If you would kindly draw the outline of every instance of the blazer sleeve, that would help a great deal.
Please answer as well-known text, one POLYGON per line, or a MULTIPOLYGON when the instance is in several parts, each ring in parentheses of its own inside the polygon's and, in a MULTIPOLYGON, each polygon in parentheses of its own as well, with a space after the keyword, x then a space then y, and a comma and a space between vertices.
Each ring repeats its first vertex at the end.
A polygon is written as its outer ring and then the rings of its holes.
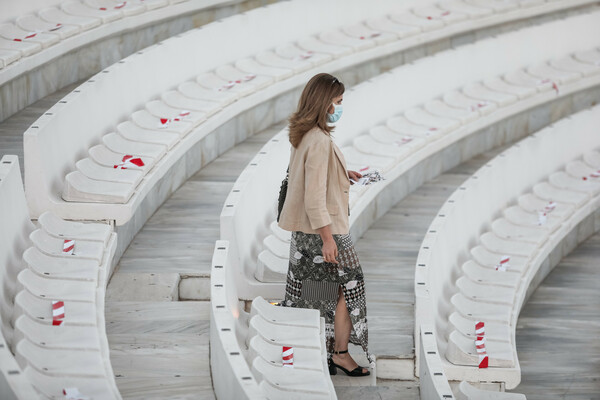
POLYGON ((309 146, 307 150, 304 166, 305 170, 305 196, 304 201, 305 207, 305 211, 307 215, 312 229, 318 229, 327 225, 331 224, 331 219, 326 206, 326 201, 327 179, 329 159, 331 148, 328 142, 318 141, 309 146))

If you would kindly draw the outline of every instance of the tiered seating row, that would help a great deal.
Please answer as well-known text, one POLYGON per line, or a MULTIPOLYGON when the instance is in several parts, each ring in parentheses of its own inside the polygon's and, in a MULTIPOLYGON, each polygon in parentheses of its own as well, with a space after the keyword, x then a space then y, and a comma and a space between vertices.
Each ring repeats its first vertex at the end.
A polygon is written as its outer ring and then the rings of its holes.
MULTIPOLYGON (((377 98, 383 90, 394 92, 394 87, 414 94, 403 112, 374 127, 363 127, 370 133, 363 135, 352 135, 352 131, 356 132, 356 125, 365 123, 350 115, 351 123, 340 122, 338 130, 344 134, 338 140, 350 144, 342 147, 349 169, 367 171, 378 170, 389 180, 399 177, 420 161, 434 154, 450 144, 476 133, 504 118, 582 89, 597 86, 600 82, 600 48, 568 54, 557 53, 552 60, 538 60, 532 65, 518 67, 506 63, 506 69, 482 80, 465 84, 461 75, 442 76, 430 92, 421 82, 413 83, 413 75, 445 64, 451 72, 452 66, 468 59, 471 64, 478 65, 481 59, 481 73, 493 68, 486 67, 484 63, 495 64, 502 61, 490 57, 478 59, 485 54, 507 46, 507 50, 514 45, 515 33, 463 50, 474 57, 458 57, 461 50, 440 54, 430 59, 393 70, 392 75, 378 81, 374 79, 364 90, 360 87, 346 95, 346 110, 363 116, 368 105, 368 100, 358 100, 356 104, 352 104, 354 96, 363 99, 377 98), (440 93, 446 86, 452 90, 440 93), (414 104, 415 98, 425 102, 414 104)), ((280 230, 274 222, 270 226, 270 233, 263 241, 264 250, 259 253, 254 277, 261 282, 284 282, 287 271, 290 233, 280 230)), ((351 223, 355 222, 381 189, 384 184, 368 186, 350 186, 351 223)), ((281 132, 276 139, 280 144, 268 143, 260 153, 280 154, 287 143, 286 132, 281 132)), ((546 31, 552 27, 544 26, 530 30, 546 31)), ((263 156, 250 163, 255 164, 261 162, 263 156)), ((402 99, 392 102, 396 106, 402 99)), ((271 163, 265 168, 274 168, 271 163)), ((540 31, 540 39, 545 38, 540 31)), ((240 190, 242 181, 236 189, 240 190)))
MULTIPOLYGON (((7 278, 14 273, 19 283, 17 294, 4 292, 5 307, 12 307, 5 313, 10 319, 3 318, 3 327, 10 323, 14 328, 14 332, 4 328, 3 333, 20 367, 19 371, 28 383, 46 398, 62 398, 64 389, 77 389, 82 395, 97 399, 119 399, 110 361, 104 321, 104 299, 110 265, 116 248, 116 235, 108 224, 67 222, 47 212, 39 217, 39 229, 34 230, 28 216, 17 156, 4 156, 1 162, 11 164, 10 179, 18 184, 12 186, 10 192, 0 191, 0 197, 9 197, 11 202, 22 210, 5 227, 6 243, 26 243, 24 252, 14 247, 9 255, 10 264, 3 266, 7 278), (31 232, 28 237, 23 232, 31 232)), ((15 213, 10 207, 4 212, 15 213)), ((22 397, 15 392, 18 398, 35 398, 39 397, 22 397)))
MULTIPOLYGON (((593 219, 600 202, 600 173, 600 152, 589 150, 600 147, 600 138, 597 133, 600 116, 600 107, 596 106, 564 119, 523 140, 498 156, 477 172, 452 195, 432 223, 424 239, 417 261, 415 276, 416 306, 416 334, 427 329, 436 340, 436 360, 442 364, 447 379, 474 382, 499 382, 511 390, 520 382, 520 368, 516 351, 515 328, 519 313, 526 297, 558 261, 579 242, 599 228, 594 222, 583 223, 589 216, 593 219), (489 368, 478 368, 479 359, 475 344, 475 324, 478 320, 485 323, 486 350, 489 357, 489 368), (505 272, 501 266, 501 259, 510 256, 505 272), (501 209, 502 217, 491 220, 501 209), (572 234, 568 244, 562 242, 572 234)), ((428 367, 426 358, 420 360, 422 375, 428 367)))
POLYGON ((27 207, 24 201, 24 196, 18 163, 18 158, 14 156, 4 156, 0 161, 0 219, 2 223, 2 229, 0 229, 0 259, 2 263, 0 267, 0 296, 2 300, 0 310, 0 393, 6 398, 11 400, 22 399, 35 399, 39 397, 28 378, 24 375, 12 352, 14 332, 11 322, 13 310, 13 299, 17 285, 16 277, 22 267, 19 256, 27 247, 27 237, 35 228, 27 216, 27 207))
POLYGON ((6 9, 7 13, 2 16, 5 20, 0 25, 0 69, 5 67, 25 57, 30 56, 58 43, 88 30, 125 18, 144 13, 148 11, 170 6, 187 0, 129 0, 125 1, 111 0, 69 0, 53 4, 37 5, 43 7, 32 13, 24 3, 26 15, 13 15, 14 20, 9 21, 5 18, 11 18, 12 10, 6 9))
MULTIPOLYGON (((258 91, 265 86, 292 73, 291 69, 267 67, 250 58, 239 60, 298 37, 323 30, 331 21, 326 19, 327 11, 336 9, 334 2, 322 4, 324 14, 312 19, 309 25, 301 22, 294 16, 311 8, 311 4, 301 1, 292 1, 261 8, 225 19, 167 40, 129 57, 97 75, 66 97, 37 121, 25 134, 26 183, 31 178, 28 193, 33 216, 49 209, 68 219, 115 219, 120 226, 128 221, 157 181, 196 144, 202 140, 212 141, 210 147, 193 150, 205 155, 193 158, 192 167, 199 168, 224 147, 236 141, 236 132, 229 131, 229 136, 217 139, 221 144, 214 144, 215 139, 204 138, 241 112, 262 103, 276 94, 286 93, 292 87, 289 82, 258 91), (128 164, 128 170, 116 168, 127 155, 142 159, 146 168, 134 172, 135 165, 128 164), (76 166, 78 170, 68 176, 66 188, 64 171, 72 171, 82 153, 89 151, 90 157, 76 166), (134 110, 159 92, 161 99, 148 103, 145 110, 134 110), (242 66, 226 65, 237 60, 247 68, 252 68, 256 76, 251 78, 242 66), (119 125, 117 131, 107 135, 127 115, 131 115, 131 121, 119 125), (211 58, 188 50, 201 46, 211 58), (234 33, 242 28, 254 34, 240 37, 234 33), (55 155, 46 151, 47 146, 61 148, 55 155), (89 109, 95 109, 101 105, 103 113, 89 113, 89 109), (56 195, 62 192, 71 203, 67 203, 56 195), (89 128, 81 131, 82 118, 89 128), (281 31, 282 35, 274 38, 273 31, 281 31), (220 46, 221 42, 228 42, 232 39, 229 46, 220 46), (199 71, 215 71, 198 76, 199 71), (193 77, 195 82, 180 83, 193 77), (157 66, 151 72, 146 65, 157 66), (179 91, 170 90, 180 84, 179 91), (114 204, 89 203, 102 201, 114 204), (231 80, 241 81, 232 86, 231 80), (215 36, 223 39, 215 42, 215 36)), ((339 21, 354 21, 360 14, 356 8, 339 14, 339 21)), ((312 61, 294 60, 299 54, 286 54, 278 59, 301 65, 311 65, 312 61)), ((388 0, 372 8, 367 14, 391 8, 393 2, 388 0)), ((291 46, 291 53, 296 49, 303 55, 307 51, 291 46)), ((176 188, 178 183, 175 178, 171 184, 176 188)))
POLYGON ((217 241, 213 257, 211 276, 211 368, 215 393, 218 398, 254 399, 267 398, 274 399, 283 398, 324 400, 337 398, 327 367, 327 355, 325 345, 324 322, 317 310, 278 307, 270 304, 261 297, 254 298, 249 315, 240 307, 235 289, 234 271, 227 267, 229 257, 227 241, 217 241), (293 348, 293 367, 284 366, 282 359, 282 351, 284 346, 293 348))
MULTIPOLYGON (((546 2, 515 1, 504 7, 493 6, 494 2, 479 2, 475 5, 460 1, 442 2, 408 8, 413 2, 401 5, 387 0, 361 14, 350 5, 342 12, 332 3, 322 3, 324 17, 313 18, 308 26, 295 16, 310 9, 309 5, 292 2, 277 4, 224 20, 165 42, 129 58, 101 73, 66 98, 26 132, 26 181, 31 180, 30 205, 35 215, 47 208, 66 218, 115 219, 120 226, 128 221, 154 184, 193 146, 238 113, 299 86, 313 73, 323 68, 338 70, 460 32, 512 20, 574 6, 573 2, 560 1, 546 2), (236 39, 230 46, 215 48, 216 57, 199 59, 187 50, 218 36, 227 37, 233 26, 237 28, 245 26, 256 35, 236 39), (86 110, 95 109, 99 103, 110 103, 83 134, 75 115, 86 115, 86 110), (160 99, 147 103, 145 109, 130 113, 130 120, 119 124, 115 132, 105 133, 143 102, 157 94, 161 92, 160 99), (61 146, 74 156, 54 159, 44 151, 49 146, 61 146), (153 72, 152 76, 140 76, 140 64, 164 66, 164 74, 153 72), (331 30, 329 20, 325 21, 328 6, 334 9, 341 28, 331 30), (143 159, 143 168, 127 164, 128 171, 121 168, 125 156, 143 159), (60 125, 61 137, 46 134, 60 125), (153 81, 152 90, 139 84, 147 79, 153 81), (81 152, 89 149, 89 157, 79 161, 81 152), (270 33, 275 30, 284 33, 275 39, 270 33), (64 170, 73 170, 74 165, 76 170, 64 177, 64 170), (177 57, 164 57, 165 53, 182 55, 177 57), (127 96, 120 95, 133 84, 127 96), (195 79, 181 84, 182 79, 195 79), (179 83, 177 91, 170 89, 179 83), (56 196, 60 191, 63 199, 56 196)), ((210 54, 216 43, 205 43, 210 54)))

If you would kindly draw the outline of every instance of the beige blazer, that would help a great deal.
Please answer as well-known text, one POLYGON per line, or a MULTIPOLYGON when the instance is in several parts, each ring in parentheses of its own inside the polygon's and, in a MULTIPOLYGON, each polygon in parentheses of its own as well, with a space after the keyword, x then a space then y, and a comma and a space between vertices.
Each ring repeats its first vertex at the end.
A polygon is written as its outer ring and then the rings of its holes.
POLYGON ((282 229, 290 231, 301 231, 305 233, 318 233, 317 229, 331 224, 331 234, 349 234, 349 191, 350 183, 343 155, 330 136, 316 126, 305 134, 297 148, 292 147, 290 158, 288 186, 285 202, 280 216, 279 225, 282 229))

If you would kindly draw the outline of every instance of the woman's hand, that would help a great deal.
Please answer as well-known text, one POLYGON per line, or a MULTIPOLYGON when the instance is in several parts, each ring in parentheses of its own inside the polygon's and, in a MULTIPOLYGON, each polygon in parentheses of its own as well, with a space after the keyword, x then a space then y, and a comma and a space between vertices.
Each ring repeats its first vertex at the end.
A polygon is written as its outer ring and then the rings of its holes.
POLYGON ((352 184, 354 184, 354 181, 358 181, 362 176, 359 172, 348 170, 348 175, 350 179, 352 184))
POLYGON ((333 263, 334 264, 338 264, 338 261, 336 259, 338 255, 338 251, 336 243, 331 232, 330 224, 322 227, 317 230, 319 233, 323 244, 322 249, 322 256, 325 262, 333 263))
POLYGON ((336 259, 338 255, 338 251, 337 246, 332 236, 331 239, 327 240, 323 242, 322 251, 323 258, 325 262, 333 263, 334 264, 338 264, 338 261, 336 259))

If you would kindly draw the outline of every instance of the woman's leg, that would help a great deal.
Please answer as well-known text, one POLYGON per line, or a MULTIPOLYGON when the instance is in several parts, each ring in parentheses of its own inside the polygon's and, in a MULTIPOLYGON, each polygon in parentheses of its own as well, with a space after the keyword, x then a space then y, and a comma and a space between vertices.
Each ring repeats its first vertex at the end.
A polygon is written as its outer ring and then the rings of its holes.
MULTIPOLYGON (((335 342, 334 343, 334 350, 337 351, 347 350, 352 327, 352 323, 348 311, 341 286, 339 289, 338 300, 335 314, 334 325, 335 342)), ((332 355, 333 362, 351 371, 359 365, 352 359, 349 353, 341 354, 334 354, 332 355)), ((363 368, 363 373, 367 370, 363 368)))

